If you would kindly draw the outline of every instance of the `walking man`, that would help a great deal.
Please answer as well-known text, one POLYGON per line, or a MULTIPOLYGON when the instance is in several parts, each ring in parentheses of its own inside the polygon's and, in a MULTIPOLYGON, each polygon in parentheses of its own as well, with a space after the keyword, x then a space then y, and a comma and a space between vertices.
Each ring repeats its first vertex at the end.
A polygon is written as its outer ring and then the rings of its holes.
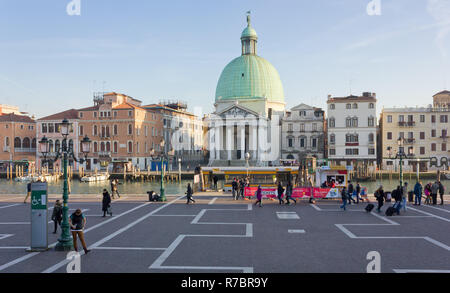
POLYGON ((218 184, 218 179, 217 175, 214 175, 213 179, 214 185, 214 190, 217 191, 218 191, 217 182, 218 184))
POLYGON ((357 182, 356 187, 356 203, 359 204, 359 200, 361 200, 363 203, 364 199, 363 201, 362 197, 360 197, 361 190, 361 186, 360 186, 359 182, 357 182))
POLYGON ((83 229, 84 230, 86 223, 86 218, 82 212, 81 209, 77 209, 69 218, 69 223, 71 230, 73 239, 74 249, 77 253, 78 251, 77 241, 77 237, 79 238, 82 244, 85 254, 86 254, 91 251, 89 250, 88 250, 85 242, 83 229))
POLYGON ((187 203, 185 204, 189 204, 190 202, 191 201, 195 203, 195 199, 194 201, 192 194, 193 196, 193 191, 191 187, 190 183, 188 183, 186 195, 187 195, 187 203))
POLYGON ((444 198, 445 188, 441 182, 439 180, 438 182, 439 188, 439 192, 441 201, 441 205, 444 205, 444 198))
POLYGON ((343 204, 339 207, 345 211, 346 210, 347 198, 348 195, 346 187, 344 187, 341 192, 341 196, 343 204))
POLYGON ((57 200, 56 201, 53 210, 51 219, 54 221, 54 230, 53 234, 56 234, 58 225, 61 225, 62 219, 63 210, 62 209, 62 205, 59 199, 57 200))
POLYGON ((259 207, 262 207, 262 194, 261 185, 259 185, 256 193, 257 202, 256 200, 255 204, 256 206, 259 202, 259 207))
POLYGON ((422 194, 423 190, 422 184, 421 182, 417 182, 414 187, 415 201, 414 205, 421 205, 422 194))
POLYGON ((349 181, 348 188, 348 202, 350 205, 352 200, 354 204, 355 203, 357 202, 353 199, 353 197, 354 187, 352 183, 350 182, 352 181, 349 181))
POLYGON ((103 217, 105 217, 107 212, 112 216, 111 208, 110 205, 111 201, 111 197, 106 189, 103 190, 102 208, 103 213, 103 217))
POLYGON ((431 194, 433 205, 436 205, 437 203, 437 194, 439 190, 439 185, 436 180, 436 182, 431 186, 431 194))
POLYGON ((377 200, 378 204, 377 210, 380 214, 381 210, 382 205, 383 207, 384 199, 384 193, 383 186, 380 186, 375 192, 374 194, 377 200))
POLYGON ((290 179, 287 183, 286 190, 286 204, 289 205, 290 205, 289 199, 290 201, 290 199, 294 201, 295 205, 297 203, 296 198, 295 200, 292 196, 293 191, 293 187, 291 182, 290 179))
POLYGON ((238 186, 237 181, 235 177, 232 182, 232 195, 234 200, 236 200, 236 193, 238 188, 237 184, 238 186))
POLYGON ((278 186, 277 193, 278 191, 278 197, 277 195, 279 202, 280 206, 283 202, 284 204, 284 201, 282 197, 283 197, 284 188, 282 186, 281 181, 279 181, 278 186))

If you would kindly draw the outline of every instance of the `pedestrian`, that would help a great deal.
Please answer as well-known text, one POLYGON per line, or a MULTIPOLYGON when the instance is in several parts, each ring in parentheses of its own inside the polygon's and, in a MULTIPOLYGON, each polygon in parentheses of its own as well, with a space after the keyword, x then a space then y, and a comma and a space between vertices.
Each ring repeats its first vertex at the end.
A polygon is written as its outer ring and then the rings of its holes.
POLYGON ((259 202, 259 207, 262 207, 262 192, 261 185, 259 185, 257 189, 256 194, 257 202, 256 200, 255 204, 256 206, 259 202))
POLYGON ((217 187, 218 179, 217 175, 214 175, 213 179, 214 185, 214 190, 217 191, 218 191, 218 185, 217 187))
POLYGON ((240 195, 242 198, 243 199, 244 199, 245 183, 245 182, 244 178, 241 178, 239 186, 240 188, 240 195))
POLYGON ((406 209, 408 194, 408 182, 405 182, 403 187, 402 190, 402 207, 406 213, 406 209))
POLYGON ((402 187, 399 185, 392 193, 392 197, 394 198, 395 202, 393 206, 395 209, 398 216, 400 214, 400 210, 402 205, 402 187))
POLYGON ((73 239, 74 251, 78 252, 77 240, 77 236, 80 240, 85 253, 86 254, 91 251, 87 249, 87 248, 84 237, 84 233, 83 231, 85 227, 86 223, 86 218, 82 212, 81 209, 77 209, 69 218, 69 224, 70 226, 73 239))
POLYGON ((232 195, 234 200, 236 200, 236 194, 238 187, 237 180, 235 177, 232 182, 232 195))
POLYGON ((293 187, 291 182, 290 179, 287 183, 286 190, 286 204, 289 205, 290 205, 289 199, 293 200, 295 204, 297 203, 296 198, 295 200, 292 196, 293 191, 293 187))
POLYGON ((436 182, 431 186, 431 192, 432 204, 435 205, 437 204, 437 196, 439 189, 439 185, 436 180, 436 182))
POLYGON ((347 199, 348 193, 346 188, 345 185, 341 192, 341 196, 343 204, 339 207, 345 211, 346 209, 347 199))
POLYGON ((191 201, 195 203, 195 200, 193 198, 193 191, 191 187, 190 183, 188 183, 187 188, 186 194, 187 196, 187 203, 185 204, 189 204, 191 201))
POLYGON ((354 204, 355 203, 357 202, 353 199, 353 197, 354 187, 352 183, 350 182, 352 181, 349 181, 348 188, 348 202, 350 205, 352 200, 354 204))
POLYGON ((357 182, 355 192, 356 190, 356 201, 357 199, 356 203, 359 204, 359 200, 361 200, 363 203, 364 201, 362 197, 360 197, 361 190, 361 186, 360 186, 359 182, 357 182))
POLYGON ((382 205, 383 206, 385 194, 384 193, 383 186, 381 186, 375 191, 374 195, 377 200, 378 204, 377 210, 380 214, 381 210, 382 205))
POLYGON ((431 183, 429 183, 425 186, 424 191, 424 193, 426 197, 425 202, 425 204, 431 204, 431 183))
POLYGON ((111 197, 107 190, 105 188, 103 191, 102 207, 103 215, 104 218, 106 215, 107 212, 111 217, 112 215, 111 207, 110 205, 111 201, 111 197))
POLYGON ((25 204, 27 199, 29 199, 27 198, 31 196, 31 183, 30 181, 27 185, 27 194, 24 200, 24 202, 25 204))
POLYGON ((118 198, 120 198, 120 195, 118 191, 118 187, 119 183, 118 179, 115 179, 114 182, 114 188, 112 192, 112 198, 114 198, 114 194, 117 194, 118 198))
POLYGON ((60 227, 62 220, 62 213, 63 215, 62 205, 59 199, 58 200, 57 199, 53 208, 52 216, 51 218, 54 223, 54 230, 53 234, 56 234, 58 224, 60 227))
POLYGON ((284 204, 283 195, 284 189, 281 183, 281 181, 279 181, 277 191, 279 203, 281 205, 283 202, 284 204))
POLYGON ((419 205, 420 207, 421 203, 422 196, 423 190, 422 183, 418 181, 415 185, 414 188, 415 200, 414 205, 419 205))
POLYGON ((441 205, 444 205, 444 198, 445 188, 441 182, 439 180, 438 182, 439 188, 438 188, 440 196, 441 201, 441 205))

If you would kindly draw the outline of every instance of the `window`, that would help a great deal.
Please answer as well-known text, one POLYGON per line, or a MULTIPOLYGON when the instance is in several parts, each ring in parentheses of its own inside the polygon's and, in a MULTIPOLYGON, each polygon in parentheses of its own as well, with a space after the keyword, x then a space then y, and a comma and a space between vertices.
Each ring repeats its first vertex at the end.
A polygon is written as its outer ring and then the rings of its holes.
POLYGON ((101 152, 104 152, 105 150, 105 143, 103 142, 100 143, 100 148, 101 152))
POLYGON ((314 138, 311 140, 312 144, 312 148, 317 148, 317 138, 314 138))
POLYGON ((387 138, 388 140, 392 140, 392 132, 387 132, 387 138))
POLYGON ((132 124, 129 124, 128 127, 128 135, 132 135, 133 131, 132 126, 132 124))
POLYGON ((388 115, 387 118, 387 123, 392 123, 392 115, 388 115))
POLYGON ((293 147, 293 142, 292 138, 288 138, 288 147, 293 147))
POLYGON ((128 153, 132 153, 133 149, 133 143, 134 142, 130 141, 128 143, 128 153))
POLYGON ((53 123, 49 123, 48 126, 48 132, 50 133, 54 133, 54 124, 53 123))
POLYGON ((330 137, 330 144, 334 145, 335 143, 335 134, 331 134, 330 137))
POLYGON ((448 123, 448 115, 440 115, 440 123, 448 123))
POLYGON ((357 143, 359 142, 359 138, 358 134, 347 134, 346 137, 346 143, 357 143))
POLYGON ((358 127, 358 119, 359 118, 356 117, 352 118, 352 127, 358 127))
POLYGON ((354 109, 358 109, 358 104, 356 103, 354 103, 352 108, 354 109))
POLYGON ((420 139, 423 140, 425 139, 425 132, 420 132, 420 139))
POLYGON ((55 142, 55 152, 58 152, 60 148, 61 145, 59 140, 57 139, 55 142))
POLYGON ((374 141, 374 134, 372 133, 370 133, 368 137, 369 143, 373 143, 374 141))
POLYGON ((388 161, 385 163, 389 166, 393 166, 393 161, 388 161))
POLYGON ((300 140, 300 147, 302 148, 306 148, 306 138, 305 137, 301 137, 300 140))
POLYGON ((80 112, 79 115, 80 118, 83 118, 83 112, 80 112))
POLYGON ((447 151, 446 143, 442 143, 441 149, 443 150, 441 151, 447 151))
POLYGON ((300 124, 300 132, 305 132, 305 124, 301 123, 303 124, 300 124))
POLYGON ((413 132, 409 132, 408 135, 408 139, 414 139, 414 133, 413 132))
POLYGON ((97 117, 97 112, 93 112, 94 119, 95 118, 97 117))
POLYGON ((374 103, 370 103, 369 105, 369 109, 374 109, 374 103))
POLYGON ((96 136, 97 136, 98 132, 98 130, 97 125, 94 125, 93 128, 93 135, 96 136))
POLYGON ((115 142, 113 144, 113 152, 116 153, 118 152, 118 144, 119 143, 115 142))
POLYGON ((84 131, 82 130, 84 130, 82 125, 80 125, 79 128, 79 132, 81 136, 84 135, 84 131))
POLYGON ((446 138, 447 136, 447 130, 445 129, 443 129, 441 135, 442 133, 441 137, 442 135, 442 138, 446 138))
POLYGON ((288 124, 288 131, 293 131, 293 124, 288 124))
POLYGON ((312 125, 312 131, 315 131, 313 132, 317 131, 317 125, 318 124, 314 123, 312 125))
POLYGON ((375 121, 374 117, 369 117, 368 120, 368 126, 370 127, 374 127, 374 122, 375 124, 374 120, 375 121))
POLYGON ((371 155, 375 155, 375 149, 373 148, 369 148, 368 150, 368 154, 371 155))
POLYGON ((333 110, 335 109, 335 104, 330 104, 330 109, 333 110))
POLYGON ((5 146, 8 147, 9 147, 10 143, 9 141, 9 137, 5 137, 5 146))
POLYGON ((346 127, 349 128, 351 127, 352 123, 352 118, 348 117, 346 119, 346 127))
POLYGON ((431 151, 435 152, 436 150, 436 145, 437 144, 433 143, 431 145, 431 151))
POLYGON ((408 115, 408 122, 414 122, 414 118, 413 115, 408 115))
POLYGON ((399 115, 398 121, 400 122, 404 122, 405 120, 404 119, 404 115, 399 115))
POLYGON ((128 111, 128 116, 131 117, 132 117, 132 111, 128 111))
POLYGON ((106 126, 106 137, 110 137, 110 130, 109 126, 106 126))
POLYGON ((351 104, 346 104, 346 109, 351 109, 351 104))
POLYGON ((420 122, 423 123, 425 122, 425 115, 420 115, 420 122))
POLYGON ((329 126, 330 128, 334 128, 335 126, 335 119, 334 118, 330 118, 329 121, 329 126))
POLYGON ((114 136, 118 135, 118 127, 119 126, 115 125, 113 127, 113 135, 116 135, 114 136))
POLYGON ((103 117, 103 112, 100 112, 100 117, 103 117))
POLYGON ((94 142, 93 146, 94 144, 94 153, 97 153, 98 151, 98 143, 96 142, 94 142))
POLYGON ((148 135, 148 127, 146 124, 145 129, 145 137, 149 136, 148 135))
POLYGON ((336 155, 336 150, 334 149, 330 149, 329 152, 330 156, 332 156, 336 155))
POLYGON ((420 147, 420 155, 424 155, 425 153, 425 147, 420 147))
POLYGON ((113 114, 114 117, 117 117, 117 111, 114 111, 113 114))
POLYGON ((42 129, 42 133, 47 133, 47 124, 45 123, 43 123, 41 127, 42 129))
POLYGON ((436 123, 436 116, 434 115, 431 116, 431 121, 432 123, 436 123))
POLYGON ((434 128, 431 132, 431 137, 436 137, 436 131, 434 128))

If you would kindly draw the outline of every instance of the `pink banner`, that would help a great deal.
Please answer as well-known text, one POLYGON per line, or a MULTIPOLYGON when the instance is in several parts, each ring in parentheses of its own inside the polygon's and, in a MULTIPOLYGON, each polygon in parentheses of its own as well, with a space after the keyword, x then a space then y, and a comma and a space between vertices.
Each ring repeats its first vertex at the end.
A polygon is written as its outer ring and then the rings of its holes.
POLYGON ((298 188, 293 188, 292 195, 292 197, 299 198, 307 197, 311 197, 311 188, 309 187, 300 187, 298 188))
MULTIPOLYGON (((273 198, 277 197, 277 188, 263 187, 265 188, 261 188, 262 192, 262 196, 266 198, 273 198)), ((256 197, 256 195, 257 187, 245 187, 244 193, 245 197, 256 197)))
MULTIPOLYGON (((308 198, 312 196, 317 199, 324 198, 328 198, 332 199, 335 198, 339 198, 340 194, 338 188, 321 188, 303 187, 293 188, 292 197, 299 198, 308 198)), ((263 187, 262 192, 263 198, 277 198, 277 188, 267 187, 263 187)), ((257 187, 245 187, 244 194, 246 198, 252 198, 256 197, 257 187)), ((283 196, 285 199, 285 192, 283 196)))

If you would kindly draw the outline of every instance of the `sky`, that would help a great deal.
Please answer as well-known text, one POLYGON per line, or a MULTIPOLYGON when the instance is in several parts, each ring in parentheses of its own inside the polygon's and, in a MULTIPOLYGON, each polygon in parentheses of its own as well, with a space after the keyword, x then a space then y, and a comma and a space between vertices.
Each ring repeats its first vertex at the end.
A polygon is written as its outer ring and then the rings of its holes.
POLYGON ((68 15, 67 8, 70 0, 0 0, 0 103, 19 106, 20 110, 34 115, 38 118, 69 109, 92 106, 93 92, 114 91, 126 94, 149 104, 169 99, 177 99, 187 102, 191 111, 200 106, 204 114, 213 112, 216 86, 223 68, 241 53, 240 35, 246 24, 246 11, 251 11, 252 25, 258 34, 258 55, 270 61, 278 71, 283 84, 287 109, 302 103, 325 108, 328 94, 338 97, 373 92, 377 94, 379 112, 383 107, 424 106, 432 103, 432 95, 450 87, 450 0, 311 0, 167 0, 163 1, 141 0, 79 0, 81 4, 80 15, 68 15), (369 15, 367 9, 369 3, 380 2, 380 15, 369 15))

